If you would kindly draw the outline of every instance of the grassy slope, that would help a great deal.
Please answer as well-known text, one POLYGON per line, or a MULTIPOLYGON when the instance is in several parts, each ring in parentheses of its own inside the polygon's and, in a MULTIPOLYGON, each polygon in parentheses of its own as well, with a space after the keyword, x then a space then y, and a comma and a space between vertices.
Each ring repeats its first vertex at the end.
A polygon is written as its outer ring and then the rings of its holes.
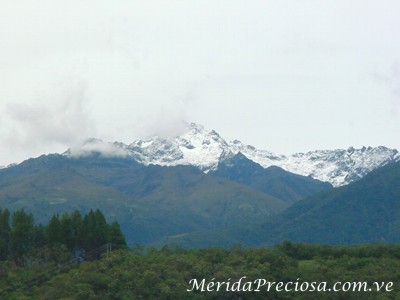
POLYGON ((226 226, 263 221, 287 207, 284 202, 240 184, 206 175, 193 167, 180 166, 176 167, 142 166, 132 160, 94 157, 90 158, 69 159, 56 154, 29 160, 18 166, 0 171, 0 206, 12 209, 24 208, 34 212, 37 221, 44 222, 54 213, 78 209, 84 212, 90 209, 98 208, 102 210, 110 221, 116 220, 120 223, 129 243, 140 243, 145 244, 154 242, 164 237, 209 228, 218 228, 226 226))
POLYGON ((282 213, 272 222, 268 222, 264 224, 265 237, 269 245, 285 240, 319 243, 340 244, 368 243, 373 242, 400 242, 400 163, 395 163, 376 170, 369 174, 359 181, 352 184, 316 195, 295 204, 282 213))

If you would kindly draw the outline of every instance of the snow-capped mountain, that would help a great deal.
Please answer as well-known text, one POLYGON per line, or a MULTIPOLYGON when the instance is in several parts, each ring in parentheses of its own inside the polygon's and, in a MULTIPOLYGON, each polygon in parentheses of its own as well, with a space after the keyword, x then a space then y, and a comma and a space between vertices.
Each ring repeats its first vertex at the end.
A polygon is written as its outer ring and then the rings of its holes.
POLYGON ((96 152, 106 156, 115 156, 130 157, 145 165, 153 164, 165 166, 186 165, 192 165, 197 167, 205 172, 216 168, 219 162, 226 157, 230 157, 238 152, 232 152, 230 145, 213 130, 209 131, 202 126, 197 124, 192 123, 188 125, 188 130, 182 135, 172 138, 165 138, 157 136, 137 140, 128 145, 118 142, 110 143, 97 139, 89 139, 79 146, 68 150, 63 154, 71 156, 86 156, 96 152))
POLYGON ((193 165, 206 172, 217 169, 219 162, 240 152, 250 159, 266 168, 273 165, 278 166, 290 172, 306 176, 310 176, 321 181, 327 181, 336 187, 347 184, 362 177, 374 169, 400 159, 400 153, 395 149, 390 149, 382 146, 378 147, 364 147, 360 149, 355 149, 351 147, 346 150, 341 149, 331 150, 318 150, 305 153, 298 153, 288 156, 275 154, 266 150, 259 150, 252 146, 244 144, 237 140, 230 142, 225 141, 215 130, 206 130, 203 126, 191 123, 184 134, 171 138, 164 138, 155 136, 135 141, 128 145, 119 142, 109 143, 96 139, 87 140, 82 146, 70 149, 63 154, 73 157, 89 155, 94 152, 107 156, 119 156, 130 157, 146 165, 153 164, 166 166, 185 165, 193 165))
POLYGON ((274 165, 281 167, 287 171, 305 176, 310 176, 321 181, 325 181, 329 182, 335 187, 347 184, 361 178, 368 173, 377 168, 392 162, 400 160, 400 153, 395 149, 391 149, 382 146, 376 147, 363 147, 360 149, 355 149, 351 147, 346 150, 342 149, 330 150, 317 150, 304 153, 296 153, 288 156, 280 155, 276 155, 268 151, 262 150, 258 150, 251 146, 246 146, 236 140, 237 149, 250 159, 258 163, 265 168, 274 165))
POLYGON ((153 164, 170 166, 177 165, 193 165, 206 172, 217 167, 219 161, 233 154, 230 145, 213 130, 209 131, 205 130, 203 126, 192 123, 188 125, 188 131, 181 135, 171 139, 167 139, 159 137, 152 137, 145 140, 139 140, 132 143, 128 146, 128 150, 136 154, 140 157, 139 161, 145 164, 153 164))

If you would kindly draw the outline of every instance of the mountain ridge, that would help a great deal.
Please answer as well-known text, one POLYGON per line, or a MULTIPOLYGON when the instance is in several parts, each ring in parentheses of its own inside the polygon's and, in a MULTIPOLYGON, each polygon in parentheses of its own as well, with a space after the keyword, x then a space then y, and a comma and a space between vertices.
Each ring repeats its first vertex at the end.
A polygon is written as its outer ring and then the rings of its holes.
MULTIPOLYGON (((377 241, 378 226, 369 229, 370 220, 374 220, 375 224, 393 218, 393 211, 398 212, 397 203, 400 193, 398 184, 400 162, 387 164, 383 172, 378 169, 347 185, 333 189, 326 183, 304 176, 292 174, 277 166, 265 168, 240 152, 223 156, 223 139, 216 133, 198 138, 204 131, 196 134, 197 142, 187 138, 179 138, 188 150, 207 153, 209 146, 216 150, 218 161, 216 171, 205 171, 196 166, 188 165, 161 166, 156 164, 139 162, 141 153, 129 151, 129 146, 121 143, 106 143, 97 139, 90 139, 81 148, 71 149, 63 154, 44 155, 26 160, 20 164, 0 170, 0 206, 14 210, 24 208, 35 212, 39 219, 49 219, 51 214, 78 210, 84 213, 89 209, 98 208, 105 212, 110 221, 118 220, 130 244, 138 243, 147 245, 165 243, 196 245, 215 244, 222 236, 224 246, 241 241, 248 245, 255 245, 263 240, 268 244, 273 244, 285 238, 296 239, 304 223, 310 231, 302 233, 305 240, 312 236, 309 232, 319 233, 324 225, 328 232, 321 233, 322 238, 331 235, 347 221, 353 220, 349 228, 356 228, 352 215, 359 211, 359 231, 353 236, 340 240, 331 240, 331 243, 377 241), (367 239, 369 230, 375 234, 374 240, 367 239), (372 218, 377 211, 382 211, 376 219, 372 218), (376 174, 382 174, 383 179, 376 180, 376 174), (273 222, 277 218, 284 218, 282 222, 273 222), (330 200, 339 195, 339 202, 330 200), (342 197, 341 191, 351 191, 342 197), (319 212, 310 220, 312 212, 319 212), (363 227, 366 231, 366 236, 361 232, 363 227), (334 222, 344 219, 343 224, 334 222), (364 203, 359 198, 370 200, 364 203), (388 166, 390 173, 384 173, 388 166), (391 184, 386 188, 386 182, 391 184), (333 212, 327 214, 328 209, 333 212)), ((372 152, 386 151, 384 147, 361 149, 361 162, 383 162, 367 155, 372 152)), ((392 241, 399 227, 393 221, 383 237, 388 241, 392 241)), ((155 141, 150 139, 142 144, 134 144, 140 149, 153 145, 155 151, 160 149, 155 141)), ((173 152, 180 148, 169 139, 170 144, 160 143, 173 152)), ((343 152, 328 153, 334 165, 343 152)), ((163 147, 158 153, 160 161, 165 158, 163 147)), ((349 149, 347 158, 353 156, 355 149, 349 149)), ((320 164, 319 156, 315 156, 313 160, 320 164)), ((321 242, 317 239, 309 242, 321 242)), ((171 162, 176 162, 172 155, 171 162)))
POLYGON ((316 244, 337 245, 348 245, 386 243, 400 243, 400 184, 400 161, 379 168, 371 172, 361 179, 344 186, 322 191, 296 202, 283 211, 270 218, 263 223, 247 226, 219 228, 211 231, 207 229, 193 232, 184 236, 167 236, 156 245, 169 245, 189 247, 206 247, 211 244, 226 247, 230 247, 236 244, 241 244, 249 247, 272 246, 287 241, 316 244))
POLYGON ((13 167, 0 170, 0 208, 7 208, 14 211, 22 208, 34 213, 39 223, 47 221, 54 214, 78 210, 82 213, 86 213, 91 209, 101 209, 109 221, 118 221, 130 245, 153 243, 164 237, 182 234, 206 228, 221 228, 235 224, 244 224, 262 221, 286 208, 288 204, 283 201, 239 183, 211 176, 192 166, 174 166, 170 167, 153 165, 145 166, 130 158, 107 158, 96 155, 71 159, 58 153, 33 158, 13 167))
POLYGON ((104 142, 98 139, 89 139, 79 147, 69 149, 63 154, 71 157, 90 155, 95 152, 108 156, 130 157, 145 165, 155 164, 163 166, 192 165, 206 173, 217 170, 219 162, 230 158, 240 152, 249 159, 265 168, 272 166, 277 166, 289 172, 328 182, 336 187, 348 184, 361 178, 373 170, 392 162, 400 161, 400 154, 397 149, 391 149, 384 146, 355 148, 328 150, 317 150, 289 155, 280 155, 267 150, 260 150, 250 145, 246 145, 238 140, 228 142, 224 139, 214 130, 207 130, 201 125, 193 123, 187 125, 187 131, 181 135, 170 138, 165 138, 157 136, 136 140, 129 144, 118 142, 104 142))
POLYGON ((218 165, 217 170, 207 173, 215 176, 220 177, 246 185, 255 189, 266 193, 290 204, 321 191, 332 188, 330 183, 320 181, 309 176, 303 176, 289 172, 277 166, 272 166, 265 168, 249 159, 240 152, 229 158, 222 160, 218 165))
POLYGON ((266 243, 271 245, 284 240, 298 241, 314 243, 343 244, 374 243, 398 243, 400 239, 400 224, 398 217, 400 210, 400 187, 398 183, 400 179, 400 161, 374 170, 360 180, 349 185, 337 188, 333 190, 325 191, 302 200, 294 204, 276 217, 276 219, 268 221, 262 225, 265 235, 266 243))

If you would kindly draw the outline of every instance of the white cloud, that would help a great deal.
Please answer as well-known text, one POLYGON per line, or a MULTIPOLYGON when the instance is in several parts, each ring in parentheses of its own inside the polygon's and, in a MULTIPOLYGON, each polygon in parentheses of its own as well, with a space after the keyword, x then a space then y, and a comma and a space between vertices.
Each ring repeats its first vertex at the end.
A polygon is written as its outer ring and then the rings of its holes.
POLYGON ((26 156, 28 151, 43 151, 43 149, 58 149, 67 147, 76 142, 87 137, 95 135, 95 126, 94 121, 90 119, 90 114, 87 109, 86 104, 86 87, 85 83, 81 81, 55 87, 41 94, 37 94, 34 99, 29 99, 24 102, 15 102, 7 103, 1 121, 2 130, 0 137, 3 151, 19 153, 26 156))
POLYGON ((128 143, 144 135, 157 134, 167 136, 179 133, 182 120, 197 122, 221 132, 228 139, 240 139, 250 144, 277 152, 289 153, 314 149, 383 144, 392 147, 400 147, 396 137, 400 122, 397 118, 386 119, 397 106, 400 92, 398 79, 388 66, 395 61, 400 61, 399 18, 400 2, 396 0, 330 0, 324 1, 294 0, 168 1, 105 0, 35 1, 31 0, 15 1, 3 0, 0 12, 0 123, 1 159, 7 161, 15 156, 16 149, 27 148, 18 158, 60 149, 77 138, 98 136, 106 140, 119 140, 128 143), (375 68, 389 81, 384 84, 370 81, 375 68))
POLYGON ((111 143, 103 141, 99 139, 90 139, 81 142, 75 145, 68 150, 68 155, 75 157, 83 157, 92 155, 94 153, 98 153, 103 156, 108 157, 125 157, 130 155, 128 151, 123 148, 115 146, 111 143))

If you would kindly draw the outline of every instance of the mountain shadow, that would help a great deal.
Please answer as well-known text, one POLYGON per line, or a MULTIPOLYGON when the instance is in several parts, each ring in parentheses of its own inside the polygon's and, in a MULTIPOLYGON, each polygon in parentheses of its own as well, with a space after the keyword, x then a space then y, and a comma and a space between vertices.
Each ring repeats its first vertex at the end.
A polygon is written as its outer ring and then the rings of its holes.
POLYGON ((333 188, 330 183, 317 180, 310 177, 291 173, 276 166, 265 168, 249 159, 240 152, 234 156, 219 163, 217 170, 210 172, 211 175, 231 180, 248 186, 285 201, 291 204, 321 191, 333 188))

